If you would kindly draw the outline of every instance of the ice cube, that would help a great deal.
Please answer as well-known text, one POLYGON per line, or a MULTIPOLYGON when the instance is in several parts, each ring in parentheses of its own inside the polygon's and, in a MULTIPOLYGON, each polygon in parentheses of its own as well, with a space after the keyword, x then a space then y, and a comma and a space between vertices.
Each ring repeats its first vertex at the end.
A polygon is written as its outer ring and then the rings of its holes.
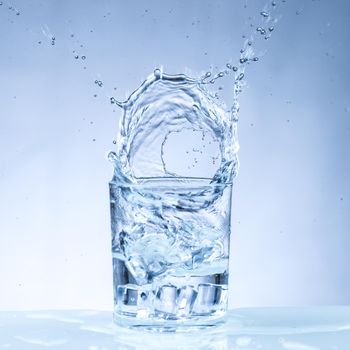
POLYGON ((135 279, 137 283, 137 284, 141 285, 147 283, 148 277, 147 270, 147 266, 142 256, 138 255, 139 254, 135 254, 130 256, 129 256, 125 264, 128 270, 135 279))
POLYGON ((117 287, 117 310, 121 312, 133 313, 134 314, 139 313, 143 313, 148 310, 148 306, 150 302, 151 297, 151 293, 147 290, 136 285, 130 284, 125 285, 121 285, 117 287))
POLYGON ((176 313, 177 305, 176 306, 177 298, 177 287, 176 287, 172 285, 164 285, 159 288, 156 293, 155 302, 155 310, 158 312, 168 314, 174 314, 176 313))
POLYGON ((216 284, 198 284, 198 294, 195 302, 193 308, 193 313, 198 314, 209 314, 216 311, 221 311, 219 310, 225 311, 227 303, 227 297, 228 295, 227 286, 220 285, 216 284))
POLYGON ((191 312, 195 301, 197 296, 197 291, 195 291, 193 287, 189 286, 184 286, 186 287, 183 287, 178 290, 177 303, 177 315, 180 316, 188 316, 191 312))
POLYGON ((150 261, 147 267, 147 273, 148 279, 150 282, 153 278, 154 277, 160 275, 165 272, 166 268, 165 263, 162 258, 154 257, 153 258, 151 262, 150 261))

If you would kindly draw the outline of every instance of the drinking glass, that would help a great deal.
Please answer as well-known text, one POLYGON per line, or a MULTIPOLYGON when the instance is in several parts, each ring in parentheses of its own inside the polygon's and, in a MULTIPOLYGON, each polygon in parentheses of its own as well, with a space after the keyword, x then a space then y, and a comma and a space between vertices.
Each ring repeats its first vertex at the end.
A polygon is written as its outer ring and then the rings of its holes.
POLYGON ((114 321, 119 325, 134 328, 141 328, 160 331, 177 331, 209 327, 223 322, 227 311, 228 291, 231 200, 232 183, 213 183, 210 178, 164 177, 139 178, 137 183, 124 183, 110 182, 110 198, 112 241, 114 301, 114 321))

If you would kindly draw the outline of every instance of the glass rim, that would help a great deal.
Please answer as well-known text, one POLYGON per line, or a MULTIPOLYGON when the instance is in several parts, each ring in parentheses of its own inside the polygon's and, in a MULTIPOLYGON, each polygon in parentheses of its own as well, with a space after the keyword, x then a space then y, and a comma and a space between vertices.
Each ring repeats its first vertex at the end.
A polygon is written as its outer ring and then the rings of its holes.
POLYGON ((136 188, 140 187, 151 188, 208 188, 227 187, 232 186, 232 182, 216 183, 211 182, 214 178, 198 177, 167 176, 165 177, 136 177, 137 183, 130 183, 119 181, 110 180, 109 184, 111 186, 136 188))

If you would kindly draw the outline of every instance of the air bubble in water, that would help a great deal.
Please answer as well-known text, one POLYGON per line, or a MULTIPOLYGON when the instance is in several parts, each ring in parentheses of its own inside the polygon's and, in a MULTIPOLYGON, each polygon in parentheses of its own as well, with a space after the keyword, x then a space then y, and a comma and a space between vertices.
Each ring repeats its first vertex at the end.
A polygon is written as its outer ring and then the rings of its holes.
POLYGON ((74 56, 75 59, 79 59, 79 56, 77 55, 74 56))
POLYGON ((233 65, 232 69, 235 73, 238 69, 238 67, 234 66, 233 65))
POLYGON ((84 60, 86 59, 86 56, 83 56, 81 57, 83 61, 84 60))
POLYGON ((241 64, 243 64, 247 62, 249 60, 246 58, 242 58, 239 60, 241 64))

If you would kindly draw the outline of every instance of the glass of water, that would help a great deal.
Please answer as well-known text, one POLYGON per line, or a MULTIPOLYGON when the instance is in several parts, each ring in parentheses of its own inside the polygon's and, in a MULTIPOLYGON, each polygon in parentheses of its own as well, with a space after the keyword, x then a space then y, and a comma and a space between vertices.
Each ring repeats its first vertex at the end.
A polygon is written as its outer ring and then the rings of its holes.
POLYGON ((137 183, 124 183, 110 182, 110 192, 113 268, 114 300, 114 320, 118 325, 134 328, 141 328, 160 331, 177 331, 209 327, 223 322, 227 311, 230 225, 232 183, 213 183, 212 179, 181 177, 155 177, 153 178, 138 178, 137 183))

